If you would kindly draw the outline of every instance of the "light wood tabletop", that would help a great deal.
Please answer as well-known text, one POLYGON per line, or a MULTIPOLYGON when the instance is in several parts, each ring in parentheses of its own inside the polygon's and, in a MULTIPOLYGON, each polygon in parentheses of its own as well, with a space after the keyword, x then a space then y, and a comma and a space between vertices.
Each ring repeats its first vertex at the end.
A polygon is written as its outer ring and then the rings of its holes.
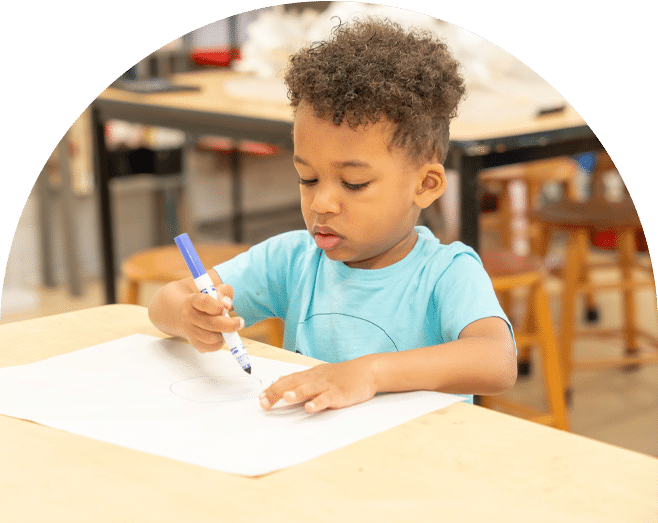
MULTIPOLYGON (((458 521, 609 522, 658 520, 658 459, 463 403, 459 403, 292 467, 257 478, 236 476, 90 439, 22 420, 0 415, 0 504, 3 521, 94 522, 138 521, 143 522, 247 522, 458 521)), ((0 326, 0 366, 24 364, 137 333, 161 335, 149 322, 146 308, 129 305, 106 306, 0 326)), ((313 365, 313 360, 245 339, 248 351, 254 355, 313 365)))

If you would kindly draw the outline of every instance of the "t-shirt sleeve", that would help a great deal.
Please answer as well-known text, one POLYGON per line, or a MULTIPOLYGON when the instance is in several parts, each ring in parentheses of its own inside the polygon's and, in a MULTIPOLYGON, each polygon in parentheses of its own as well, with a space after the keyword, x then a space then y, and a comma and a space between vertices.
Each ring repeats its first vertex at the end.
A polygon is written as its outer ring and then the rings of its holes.
POLYGON ((275 317, 284 318, 288 300, 286 283, 291 254, 289 246, 291 242, 283 236, 278 236, 265 241, 252 247, 246 252, 240 254, 234 258, 214 267, 223 283, 231 285, 234 290, 234 309, 245 321, 247 327, 263 319, 275 317))
POLYGON ((438 311, 439 325, 439 335, 443 342, 447 342, 457 340, 462 330, 472 322, 489 317, 499 317, 506 321, 513 335, 510 322, 502 309, 494 292, 490 278, 477 258, 465 252, 456 255, 439 279, 435 287, 434 300, 438 311))

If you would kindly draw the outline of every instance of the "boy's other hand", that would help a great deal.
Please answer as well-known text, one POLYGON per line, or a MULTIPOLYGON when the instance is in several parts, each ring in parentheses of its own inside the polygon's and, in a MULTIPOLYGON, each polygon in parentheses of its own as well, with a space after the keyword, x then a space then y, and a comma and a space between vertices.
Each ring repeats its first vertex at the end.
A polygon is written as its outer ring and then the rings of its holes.
POLYGON ((229 311, 232 307, 233 288, 225 283, 217 288, 218 300, 206 294, 198 292, 192 293, 184 299, 181 312, 182 328, 190 343, 201 353, 216 351, 220 349, 224 342, 221 332, 234 332, 244 327, 244 319, 237 317, 228 317, 224 315, 224 311, 229 311))
POLYGON ((358 358, 354 360, 338 363, 325 363, 301 372, 295 373, 282 377, 260 394, 259 399, 262 407, 268 410, 281 399, 290 404, 305 402, 305 410, 310 413, 317 412, 327 409, 338 409, 366 401, 372 398, 377 391, 373 373, 369 367, 366 358, 358 358))

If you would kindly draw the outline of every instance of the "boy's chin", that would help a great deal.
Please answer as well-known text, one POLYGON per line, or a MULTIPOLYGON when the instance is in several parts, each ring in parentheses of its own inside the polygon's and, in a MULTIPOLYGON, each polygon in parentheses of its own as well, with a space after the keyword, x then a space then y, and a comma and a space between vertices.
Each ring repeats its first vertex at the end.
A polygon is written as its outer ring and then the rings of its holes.
POLYGON ((341 249, 322 249, 326 257, 333 261, 342 262, 349 266, 353 263, 358 263, 350 256, 341 249))

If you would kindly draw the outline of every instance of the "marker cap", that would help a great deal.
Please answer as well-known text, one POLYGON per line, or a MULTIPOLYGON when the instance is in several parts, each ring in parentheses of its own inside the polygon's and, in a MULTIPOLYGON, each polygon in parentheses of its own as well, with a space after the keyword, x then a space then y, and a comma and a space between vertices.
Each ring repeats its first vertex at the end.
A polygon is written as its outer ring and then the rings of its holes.
POLYGON ((175 242, 179 249, 194 279, 206 273, 206 271, 189 237, 187 232, 175 237, 175 242))

